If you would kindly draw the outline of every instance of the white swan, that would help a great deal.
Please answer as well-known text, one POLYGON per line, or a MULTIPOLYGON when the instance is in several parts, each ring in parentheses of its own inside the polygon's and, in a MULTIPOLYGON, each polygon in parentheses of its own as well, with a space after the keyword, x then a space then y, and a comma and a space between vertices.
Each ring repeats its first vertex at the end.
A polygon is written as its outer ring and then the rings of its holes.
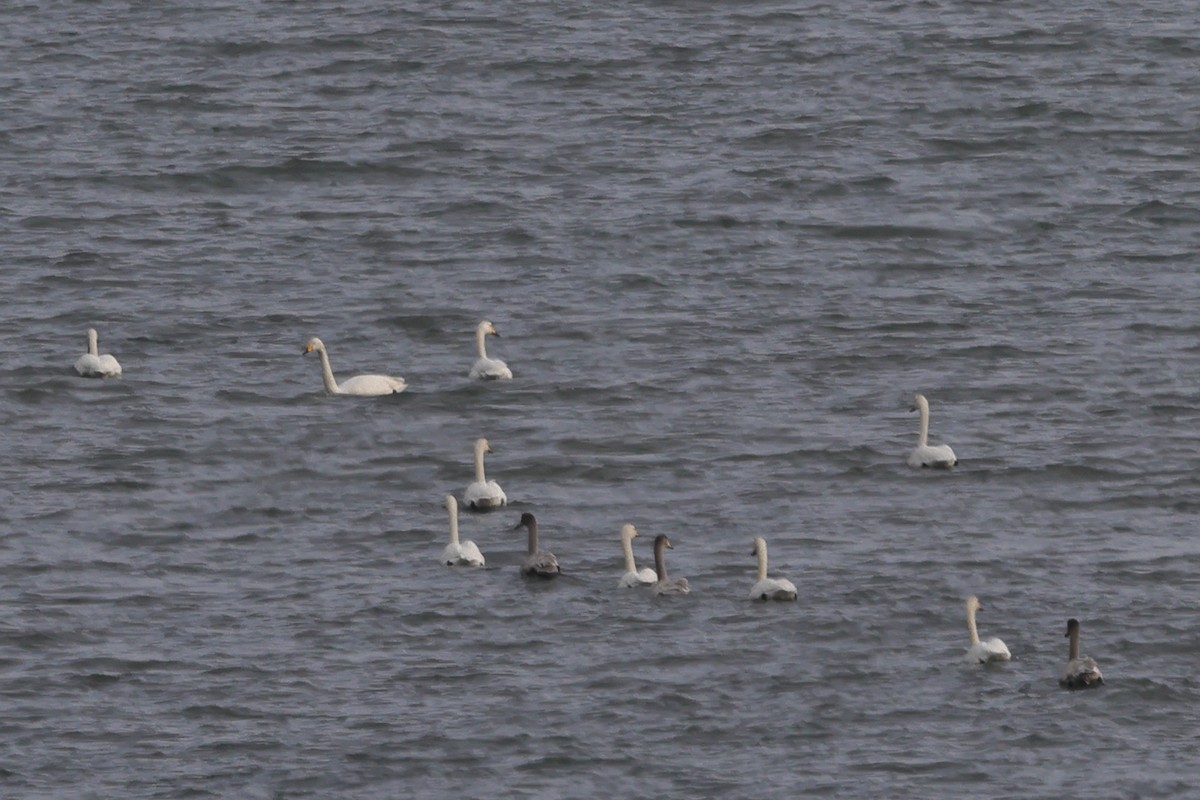
POLYGON ((468 375, 473 379, 510 380, 513 376, 511 370, 503 360, 490 358, 486 354, 485 337, 489 334, 500 337, 492 322, 485 320, 479 323, 476 330, 476 337, 478 356, 468 375))
POLYGON ((912 450, 908 458, 908 465, 915 468, 931 467, 947 469, 956 465, 958 460, 950 446, 944 444, 934 446, 928 445, 929 407, 927 399, 921 394, 916 394, 913 407, 909 411, 918 410, 920 414, 920 422, 919 437, 917 447, 912 450))
POLYGON ((98 355, 98 333, 93 327, 87 331, 88 343, 88 352, 77 359, 74 365, 75 369, 80 376, 97 378, 118 377, 122 376, 122 368, 116 359, 110 354, 98 355))
POLYGON ((442 563, 449 566, 472 566, 481 567, 485 565, 484 557, 474 542, 469 540, 460 543, 458 526, 457 501, 453 495, 447 495, 445 499, 445 505, 449 513, 449 525, 450 541, 443 551, 441 558, 442 563))
POLYGON ((463 503, 473 510, 482 511, 495 509, 507 504, 507 497, 496 481, 486 479, 484 469, 484 452, 491 453, 492 449, 486 439, 480 438, 476 440, 474 449, 475 481, 468 485, 464 494, 463 503))
POLYGON ((654 549, 657 581, 651 586, 656 595, 681 595, 690 593, 690 587, 686 578, 669 578, 665 566, 665 549, 674 549, 668 538, 665 534, 660 534, 655 538, 654 549))
POLYGON ((967 623, 970 645, 965 654, 966 659, 973 663, 986 663, 994 661, 1007 661, 1011 659, 1011 654, 1002 640, 993 637, 985 641, 981 641, 977 631, 976 622, 976 611, 981 610, 982 606, 976 596, 972 595, 966 599, 967 623))
POLYGON ((540 550, 538 546, 538 528, 536 519, 532 513, 524 512, 514 529, 525 527, 528 532, 527 557, 520 568, 523 576, 547 579, 555 578, 561 573, 559 564, 556 557, 552 552, 540 550))
POLYGON ((1069 659, 1062 671, 1059 683, 1062 687, 1071 689, 1096 687, 1103 684, 1103 676, 1095 660, 1090 657, 1080 655, 1080 622, 1073 618, 1068 620, 1068 627, 1065 636, 1070 638, 1069 651, 1069 659))
POLYGON ((656 571, 648 567, 643 567, 640 571, 637 569, 632 549, 632 539, 639 535, 635 527, 631 524, 624 524, 620 532, 620 536, 625 560, 626 570, 618 584, 619 588, 629 588, 656 583, 657 577, 656 571))
POLYGON ((767 547, 764 537, 755 537, 753 555, 757 555, 757 579, 750 591, 749 598, 754 600, 796 601, 798 594, 796 586, 786 579, 771 579, 767 577, 768 562, 767 547))
POLYGON ((403 378, 394 377, 378 374, 367 374, 354 376, 338 384, 334 377, 325 346, 319 338, 313 337, 307 342, 302 355, 315 351, 319 355, 325 389, 328 394, 339 395, 380 396, 403 392, 407 385, 403 378))

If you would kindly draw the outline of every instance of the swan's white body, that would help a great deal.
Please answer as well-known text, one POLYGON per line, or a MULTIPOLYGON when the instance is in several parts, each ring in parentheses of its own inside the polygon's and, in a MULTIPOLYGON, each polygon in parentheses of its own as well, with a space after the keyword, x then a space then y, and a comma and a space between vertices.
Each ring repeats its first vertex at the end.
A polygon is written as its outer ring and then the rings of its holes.
POLYGON ((920 423, 918 443, 917 447, 912 450, 908 458, 908 465, 915 468, 938 468, 947 469, 957 465, 958 459, 949 445, 928 445, 929 407, 927 399, 921 394, 916 394, 913 409, 920 411, 920 423))
POLYGON ((333 395, 381 396, 402 392, 406 389, 406 383, 403 378, 389 376, 378 374, 365 374, 349 378, 339 384, 334 378, 326 348, 319 338, 313 337, 306 345, 304 354, 316 351, 319 356, 324 385, 327 393, 333 395))
POLYGON ((651 586, 655 595, 681 595, 690 593, 690 586, 686 578, 670 578, 667 573, 665 565, 665 549, 674 549, 666 534, 659 534, 655 541, 655 548, 656 582, 651 586))
POLYGON ((98 335, 96 329, 89 329, 87 333, 88 339, 88 352, 77 359, 74 366, 79 376, 97 378, 118 377, 122 376, 122 368, 116 359, 110 354, 98 354, 98 335))
POLYGON ((498 380, 510 380, 514 376, 505 362, 499 359, 489 358, 486 351, 485 337, 489 334, 499 337, 499 334, 491 321, 484 320, 477 325, 476 338, 478 357, 468 374, 471 379, 498 380))
POLYGON ((474 451, 475 481, 468 485, 464 494, 463 503, 472 509, 479 511, 490 510, 501 507, 507 504, 507 497, 496 481, 486 479, 484 468, 484 452, 493 452, 488 442, 484 437, 476 440, 474 451))
POLYGON ((977 631, 976 622, 976 611, 982 609, 977 597, 973 595, 966 599, 967 622, 970 645, 965 654, 966 660, 973 663, 986 663, 996 661, 1007 661, 1011 659, 1011 654, 1003 641, 998 638, 992 638, 981 641, 977 631))
POLYGON ((557 577, 561 572, 559 564, 556 557, 552 552, 540 550, 538 542, 538 529, 536 519, 533 514, 527 512, 522 514, 521 520, 515 528, 526 527, 528 532, 527 557, 523 563, 521 569, 522 575, 526 577, 549 579, 557 577))
POLYGON ((768 564, 767 546, 764 537, 756 537, 754 553, 757 558, 757 579, 750 591, 749 598, 754 600, 796 601, 798 594, 796 586, 786 579, 772 579, 767 577, 768 564))
POLYGON ((631 524, 625 524, 620 531, 620 535, 625 561, 625 572, 619 581, 618 588, 629 588, 654 584, 657 580, 657 574, 652 568, 644 567, 640 571, 637 569, 632 549, 632 539, 639 535, 635 527, 631 524))
POLYGON ((1080 646, 1079 642, 1080 628, 1078 620, 1072 618, 1068 623, 1068 629, 1066 635, 1070 640, 1068 662, 1064 667, 1060 676, 1060 685, 1068 689, 1093 688, 1103 684, 1103 677, 1097 663, 1093 658, 1079 655, 1080 646))
POLYGON ((446 495, 445 504, 449 514, 449 523, 450 541, 443 551, 440 562, 449 566, 470 566, 481 567, 485 565, 484 557, 474 542, 469 540, 460 542, 458 526, 457 502, 453 495, 446 495))

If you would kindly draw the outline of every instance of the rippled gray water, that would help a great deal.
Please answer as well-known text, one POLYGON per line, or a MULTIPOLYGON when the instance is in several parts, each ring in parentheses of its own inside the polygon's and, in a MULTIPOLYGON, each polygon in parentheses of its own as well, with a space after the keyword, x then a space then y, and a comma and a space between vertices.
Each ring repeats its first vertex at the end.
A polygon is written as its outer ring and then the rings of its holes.
POLYGON ((1197 33, 1175 3, 453 3, 91 3, 29 0, 0 9, 0 222, 2 487, 0 491, 0 786, 8 797, 958 797, 1181 797, 1196 790, 1200 384, 1197 33), (436 563, 446 536, 442 496, 466 488, 475 436, 492 441, 488 466, 514 507, 461 522, 490 560, 485 571, 452 571, 436 563), (671 534, 670 567, 694 586, 684 599, 617 590, 620 524, 637 524, 642 562, 654 533, 671 534), (336 371, 403 374, 411 390, 393 398, 327 398, 302 343, 313 334, 326 340, 336 371), (931 397, 934 441, 950 442, 963 463, 950 475, 909 471, 913 391, 931 397), (1084 650, 1100 660, 1108 685, 1082 694, 1057 688, 1067 617, 1082 618, 1084 650), (521 581, 522 534, 510 528, 528 509, 568 574, 550 585, 521 581), (962 600, 980 594, 982 632, 1005 639, 1015 661, 986 669, 966 665, 962 600), (800 586, 796 605, 751 605, 753 536, 769 538, 773 570, 800 586), (512 383, 470 383, 473 325, 487 316, 505 336, 491 346, 517 373, 512 383), (92 325, 126 369, 122 381, 84 381, 70 370, 92 325))

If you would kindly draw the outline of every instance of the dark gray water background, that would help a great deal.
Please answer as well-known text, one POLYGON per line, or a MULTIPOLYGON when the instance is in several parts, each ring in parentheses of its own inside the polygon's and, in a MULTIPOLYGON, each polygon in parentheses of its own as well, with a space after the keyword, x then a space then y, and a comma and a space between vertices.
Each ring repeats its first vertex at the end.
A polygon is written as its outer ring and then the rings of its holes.
POLYGON ((12 2, 0 9, 0 478, 0 795, 17 798, 710 797, 1197 797, 1200 277, 1200 35, 1179 3, 362 2, 12 2), (489 465, 514 507, 461 522, 490 560, 485 571, 450 571, 436 562, 447 534, 442 496, 466 488, 474 437, 493 442, 489 465), (692 580, 693 595, 665 600, 618 588, 620 524, 636 523, 642 562, 656 533, 672 536, 671 571, 692 580), (323 337, 338 373, 387 372, 409 380, 409 392, 385 399, 327 398, 303 341, 323 337), (963 464, 951 475, 909 471, 915 390, 931 398, 934 440, 952 444, 963 464), (526 585, 516 574, 524 539, 509 528, 529 509, 568 573, 553 585, 526 585), (1070 615, 1108 678, 1103 690, 1071 694, 1056 687, 1070 615), (1005 639, 1015 660, 987 670, 966 665, 962 600, 982 597, 981 631, 1005 639), (753 535, 769 539, 773 570, 801 588, 796 605, 751 605, 753 535), (491 348, 515 370, 512 383, 471 384, 472 329, 485 316, 504 334, 491 348), (70 370, 91 325, 126 370, 122 381, 84 381, 70 370))

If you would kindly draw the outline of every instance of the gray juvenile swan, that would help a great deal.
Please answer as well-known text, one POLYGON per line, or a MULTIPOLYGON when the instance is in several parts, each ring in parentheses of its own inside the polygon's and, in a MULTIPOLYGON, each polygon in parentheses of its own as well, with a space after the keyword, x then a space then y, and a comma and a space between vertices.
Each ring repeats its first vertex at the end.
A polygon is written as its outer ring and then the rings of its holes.
POLYGON ((758 568, 756 581, 750 591, 749 598, 754 600, 796 601, 798 594, 796 586, 786 579, 772 579, 767 577, 768 558, 766 540, 762 537, 756 537, 754 541, 754 549, 751 554, 756 556, 758 568))
POLYGON ((681 595, 690 593, 690 587, 686 578, 669 578, 665 566, 665 549, 674 549, 669 539, 665 534, 659 534, 656 538, 654 544, 655 562, 657 581, 653 584, 652 589, 656 595, 681 595))
POLYGON ((511 380, 513 376, 512 372, 505 362, 499 359, 489 358, 486 351, 485 338, 488 334, 500 337, 492 322, 485 320, 479 323, 476 330, 476 340, 478 357, 468 374, 471 379, 496 380, 511 380))
POLYGON ((302 355, 306 355, 314 351, 318 353, 326 392, 331 395, 380 396, 403 392, 406 388, 406 383, 403 378, 394 377, 378 374, 366 374, 354 376, 339 384, 334 378, 326 348, 320 338, 314 337, 307 342, 302 355))
POLYGON ((524 527, 528 530, 528 540, 527 557, 521 567, 521 574, 527 577, 550 579, 557 577, 560 573, 560 568, 557 559, 553 553, 540 550, 538 546, 538 527, 536 519, 532 513, 524 512, 514 530, 524 527))
POLYGON ((468 540, 460 542, 458 525, 457 500, 453 495, 445 495, 445 505, 449 514, 449 542, 443 551, 441 558, 442 563, 449 566, 474 566, 481 567, 485 565, 485 559, 476 544, 472 541, 468 540))
POLYGON ((966 601, 967 622, 970 645, 965 655, 966 659, 973 663, 985 663, 993 661, 1007 661, 1011 659, 1011 654, 1003 641, 998 638, 992 638, 981 641, 977 631, 976 622, 976 611, 981 610, 982 606, 976 596, 972 595, 966 601))
POLYGON ((1059 683, 1062 687, 1072 689, 1097 687, 1103 683, 1103 677, 1095 660, 1087 656, 1080 656, 1080 623, 1076 618, 1068 619, 1066 637, 1070 639, 1069 648, 1069 659, 1062 671, 1059 683))
POLYGON ((93 328, 87 330, 88 344, 88 351, 77 359, 74 365, 75 369, 80 376, 96 378, 121 377, 123 369, 112 354, 98 354, 98 332, 93 328))
POLYGON ((936 468, 949 469, 957 464, 958 460, 950 446, 944 444, 934 446, 928 445, 929 407, 927 399, 921 394, 915 394, 914 404, 911 410, 920 411, 920 420, 919 435, 917 447, 912 450, 908 458, 908 465, 915 468, 936 468))
POLYGON ((648 567, 644 567, 640 570, 637 569, 632 549, 632 539, 639 535, 635 527, 631 524, 626 524, 621 528, 620 535, 625 563, 625 571, 618 583, 619 588, 628 588, 652 584, 656 582, 657 578, 656 572, 648 567))
POLYGON ((493 451, 487 439, 480 438, 475 441, 474 454, 475 480, 466 488, 463 501, 470 509, 478 511, 486 511, 501 507, 507 504, 507 496, 495 480, 487 480, 484 471, 484 454, 493 451))

